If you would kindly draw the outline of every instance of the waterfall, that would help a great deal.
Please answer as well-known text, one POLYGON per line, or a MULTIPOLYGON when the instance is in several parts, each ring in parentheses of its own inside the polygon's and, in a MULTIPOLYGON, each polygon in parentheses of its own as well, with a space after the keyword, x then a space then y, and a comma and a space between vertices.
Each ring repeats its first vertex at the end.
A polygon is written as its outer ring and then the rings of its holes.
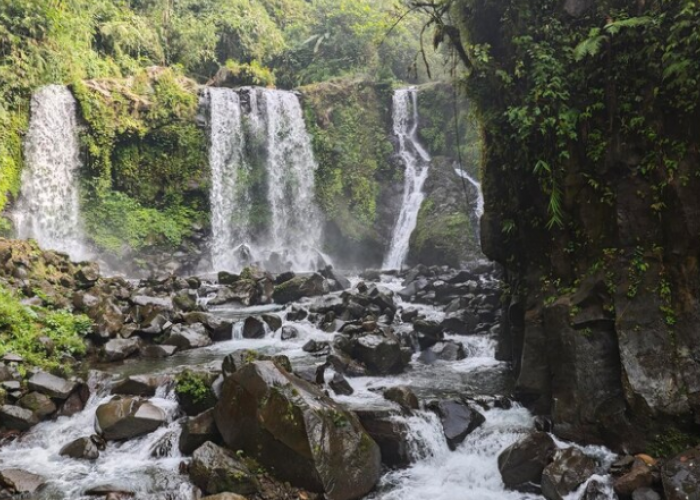
POLYGON ((229 89, 211 88, 205 91, 210 143, 209 158, 212 175, 211 201, 212 221, 212 263, 215 270, 238 270, 251 262, 259 262, 272 271, 291 269, 299 271, 314 270, 327 261, 321 252, 322 228, 320 213, 315 203, 315 172, 317 168, 298 97, 291 92, 258 88, 229 89))
POLYGON ((460 168, 456 167, 455 172, 458 176, 466 180, 476 189, 477 193, 477 203, 475 209, 475 214, 478 219, 483 215, 484 211, 484 200, 482 188, 481 183, 476 180, 470 176, 468 172, 460 168))
POLYGON ((24 143, 25 168, 22 174, 21 193, 13 216, 18 238, 34 238, 42 247, 66 252, 75 260, 80 260, 88 257, 83 238, 80 216, 78 174, 81 164, 79 153, 79 143, 77 117, 77 103, 69 90, 65 86, 51 85, 42 88, 33 95, 31 102, 31 116, 28 130, 24 143))
POLYGON ((405 181, 401 209, 393 231, 389 252, 384 258, 383 269, 400 269, 404 262, 409 250, 410 237, 416 226, 419 211, 424 199, 423 186, 427 178, 431 159, 428 153, 419 142, 417 137, 418 123, 417 88, 412 87, 395 91, 393 98, 393 131, 398 140, 399 146, 399 155, 405 166, 405 181))

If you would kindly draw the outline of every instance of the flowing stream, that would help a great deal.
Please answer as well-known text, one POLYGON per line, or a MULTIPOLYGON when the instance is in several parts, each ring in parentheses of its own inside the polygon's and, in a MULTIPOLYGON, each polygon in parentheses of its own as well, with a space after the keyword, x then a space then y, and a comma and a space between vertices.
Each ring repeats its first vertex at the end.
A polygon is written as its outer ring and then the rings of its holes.
POLYGON ((423 186, 428 176, 429 170, 430 156, 420 143, 417 136, 419 122, 418 103, 418 90, 414 87, 396 90, 393 97, 393 132, 398 140, 399 150, 399 155, 405 167, 404 174, 404 189, 399 216, 394 227, 389 250, 385 257, 383 265, 383 269, 400 269, 404 263, 409 251, 410 238, 416 226, 419 211, 424 199, 423 186))
POLYGON ((466 180, 476 189, 477 193, 477 201, 475 209, 475 214, 479 219, 484 213, 484 198, 481 183, 472 177, 467 171, 460 168, 455 168, 455 173, 461 178, 466 180))
POLYGON ((209 161, 212 174, 211 201, 212 225, 212 265, 215 270, 236 271, 253 262, 265 263, 265 268, 275 272, 286 270, 307 271, 316 269, 328 259, 321 253, 322 227, 320 213, 315 203, 315 173, 317 168, 298 97, 292 92, 251 87, 236 90, 219 88, 206 89, 204 100, 210 138, 209 161))
POLYGON ((21 193, 13 214, 17 235, 21 239, 35 238, 42 248, 58 250, 69 254, 73 260, 83 260, 89 257, 84 242, 80 214, 78 174, 81 166, 77 118, 77 103, 68 88, 56 84, 41 88, 33 96, 31 102, 31 116, 28 130, 24 143, 25 168, 22 174, 21 193))
MULTIPOLYGON (((110 381, 127 375, 174 372, 193 367, 219 369, 224 356, 238 349, 256 349, 267 354, 286 354, 297 370, 317 366, 319 359, 303 351, 302 346, 309 340, 329 340, 332 336, 305 320, 283 324, 295 326, 299 333, 298 338, 282 341, 280 331, 270 332, 262 340, 243 339, 240 335, 241 322, 236 324, 233 339, 204 348, 186 351, 164 359, 136 359, 122 365, 110 365, 108 374, 92 375, 92 385, 97 388, 84 410, 77 415, 39 424, 21 439, 0 449, 0 462, 5 467, 17 467, 43 475, 50 483, 35 499, 40 500, 87 500, 86 489, 105 485, 135 493, 135 499, 154 500, 195 500, 197 494, 184 475, 179 474, 179 465, 185 458, 180 456, 177 445, 180 412, 168 385, 162 386, 150 401, 164 410, 169 423, 152 434, 122 443, 108 443, 107 448, 96 461, 74 460, 58 456, 60 448, 72 440, 93 433, 96 407, 109 398, 110 381), (156 448, 170 450, 165 456, 153 456, 156 448)), ((397 410, 395 418, 409 426, 409 448, 414 462, 409 468, 386 471, 377 488, 366 500, 542 500, 541 496, 508 491, 502 484, 496 459, 500 452, 532 430, 533 418, 527 410, 516 405, 509 409, 500 409, 491 405, 482 411, 487 421, 453 451, 449 451, 440 422, 434 413, 422 409, 407 417, 397 410)), ((383 398, 381 389, 398 385, 407 385, 423 400, 457 395, 486 400, 509 392, 510 376, 508 366, 495 360, 495 340, 490 333, 448 337, 463 344, 469 357, 460 361, 426 364, 415 354, 408 371, 396 376, 347 378, 355 391, 351 396, 334 396, 336 400, 352 409, 394 407, 383 398)), ((240 322, 248 315, 274 311, 284 317, 285 308, 273 305, 251 308, 219 307, 211 311, 223 318, 240 322)), ((404 311, 417 310, 428 319, 441 320, 445 315, 442 308, 398 301, 404 311)), ((604 461, 612 462, 613 455, 601 448, 589 447, 583 451, 604 461)), ((383 286, 395 290, 402 288, 398 279, 383 277, 383 286)), ((398 321, 394 326, 398 331, 411 326, 398 321)), ((567 500, 579 500, 580 492, 568 495, 567 500)), ((331 371, 326 374, 327 380, 333 376, 331 371)), ((302 305, 310 305, 306 298, 302 305)))

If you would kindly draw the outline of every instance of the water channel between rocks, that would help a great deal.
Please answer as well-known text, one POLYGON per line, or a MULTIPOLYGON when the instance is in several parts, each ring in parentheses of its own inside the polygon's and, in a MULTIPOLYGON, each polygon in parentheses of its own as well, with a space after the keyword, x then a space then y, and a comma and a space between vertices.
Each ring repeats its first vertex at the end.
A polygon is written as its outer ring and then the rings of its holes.
MULTIPOLYGON (((293 324, 299 332, 298 338, 282 341, 279 330, 256 341, 240 337, 240 323, 234 326, 234 339, 156 360, 140 358, 120 365, 106 365, 103 372, 94 371, 90 382, 93 393, 84 410, 77 415, 39 424, 19 440, 0 448, 0 462, 4 468, 15 467, 42 475, 48 480, 48 487, 32 498, 39 500, 95 498, 84 495, 91 488, 107 485, 113 490, 134 492, 137 499, 189 500, 198 498, 197 491, 180 471, 181 462, 189 460, 178 452, 181 414, 171 384, 160 387, 151 402, 165 411, 169 424, 146 436, 121 443, 108 443, 105 451, 93 462, 59 457, 59 449, 73 440, 93 433, 96 408, 111 398, 109 391, 110 381, 137 374, 170 373, 193 367, 204 367, 219 370, 224 357, 237 349, 254 349, 269 354, 283 354, 289 357, 295 370, 314 367, 324 360, 303 351, 302 346, 310 340, 327 341, 333 337, 307 321, 285 322, 284 326, 293 324)), ((453 451, 449 450, 438 416, 422 409, 409 416, 395 415, 410 428, 408 440, 413 464, 406 469, 386 470, 377 488, 367 500, 535 500, 543 497, 506 490, 498 470, 497 457, 500 452, 533 429, 534 419, 527 410, 516 405, 494 405, 494 397, 509 394, 511 381, 508 366, 495 360, 495 341, 490 333, 448 337, 464 346, 467 358, 454 362, 438 361, 427 365, 415 354, 405 373, 394 376, 347 378, 355 392, 350 396, 334 396, 335 400, 351 409, 384 408, 395 404, 383 399, 382 389, 400 385, 410 386, 422 401, 438 397, 461 396, 483 401, 485 422, 453 451)), ((229 320, 239 321, 252 313, 277 312, 284 317, 284 308, 276 306, 245 308, 209 308, 211 312, 229 320)), ((445 314, 440 307, 401 302, 404 311, 417 310, 427 318, 441 320, 445 314)), ((612 462, 612 455, 601 448, 581 448, 601 461, 612 462)), ((382 276, 382 285, 394 291, 401 290, 400 280, 382 276)), ((578 500, 584 485, 565 499, 578 500)), ((397 331, 407 327, 398 320, 397 331)), ((329 369, 326 380, 333 376, 329 369)))

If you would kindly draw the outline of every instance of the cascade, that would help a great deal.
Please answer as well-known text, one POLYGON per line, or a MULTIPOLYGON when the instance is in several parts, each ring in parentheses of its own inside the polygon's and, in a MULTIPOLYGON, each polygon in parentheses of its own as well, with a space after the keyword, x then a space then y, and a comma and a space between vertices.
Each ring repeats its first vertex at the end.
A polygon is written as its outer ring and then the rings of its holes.
POLYGON ((212 262, 215 270, 239 270, 249 263, 262 262, 271 271, 293 270, 302 271, 314 270, 328 261, 321 252, 322 228, 320 213, 315 203, 315 172, 317 168, 298 97, 292 92, 249 87, 240 89, 209 88, 205 93, 210 141, 209 158, 212 175, 211 199, 212 227, 212 262))
POLYGON ((393 98, 393 132, 398 140, 399 150, 399 155, 405 167, 404 176, 404 189, 399 216, 393 230, 390 247, 383 264, 383 269, 400 269, 404 262, 409 250, 410 238, 416 226, 419 211, 424 199, 423 186, 427 178, 431 159, 428 153, 419 142, 417 135, 419 119, 417 101, 417 90, 414 86, 395 91, 393 98))
POLYGON ((472 177, 467 171, 460 168, 455 168, 455 173, 460 177, 466 180, 476 189, 477 193, 477 201, 476 206, 474 212, 478 220, 484 213, 484 200, 482 188, 481 183, 472 177))
POLYGON ((66 252, 75 260, 85 260, 89 255, 84 245, 80 216, 78 174, 81 164, 79 152, 79 143, 77 117, 77 103, 69 90, 65 86, 51 85, 42 88, 33 95, 31 102, 31 117, 24 145, 25 168, 22 174, 22 184, 20 196, 13 215, 18 238, 34 238, 42 247, 66 252))

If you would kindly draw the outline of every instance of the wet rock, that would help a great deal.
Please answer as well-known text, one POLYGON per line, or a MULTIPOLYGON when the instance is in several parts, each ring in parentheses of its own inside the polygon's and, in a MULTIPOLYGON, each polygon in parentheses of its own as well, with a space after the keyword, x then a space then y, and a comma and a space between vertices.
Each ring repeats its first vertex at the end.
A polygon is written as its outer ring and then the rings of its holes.
POLYGON ((222 365, 222 370, 225 377, 232 374, 247 364, 259 360, 272 361, 276 363, 288 372, 292 372, 292 366, 288 357, 283 355, 276 355, 272 356, 266 355, 254 350, 248 349, 241 349, 235 351, 224 358, 222 365))
POLYGON ((211 339, 216 342, 231 340, 233 335, 233 326, 232 322, 224 319, 214 314, 202 312, 192 312, 184 315, 185 322, 189 325, 199 323, 203 324, 211 339))
POLYGON ((536 416, 535 419, 535 430, 542 432, 552 432, 553 428, 553 424, 551 418, 543 416, 536 416))
POLYGON ((302 346, 302 351, 313 354, 316 356, 326 356, 331 353, 331 347, 329 343, 322 341, 318 341, 311 339, 302 346))
MULTIPOLYGON (((678 500, 695 499, 700 498, 700 447, 696 447, 688 450, 667 461, 662 468, 662 480, 664 493, 667 500, 678 500)), ((646 484, 642 486, 650 486, 646 484)))
POLYGON ((266 330, 265 329, 265 325, 262 321, 255 317, 251 316, 245 319, 242 330, 242 334, 243 338, 250 339, 260 339, 265 337, 266 330))
POLYGON ((299 337, 299 332, 297 328, 293 326, 289 325, 282 326, 281 339, 284 341, 293 339, 299 337))
POLYGON ((356 416, 334 402, 317 387, 281 370, 271 361, 256 361, 245 366, 225 380, 221 399, 215 409, 215 420, 225 442, 229 448, 243 451, 257 459, 262 465, 275 471, 276 477, 313 492, 324 492, 329 500, 348 500, 360 498, 373 489, 379 478, 381 466, 379 447, 364 430, 356 416))
POLYGON ((595 478, 594 480, 589 481, 586 487, 579 500, 610 500, 611 496, 605 484, 595 478))
POLYGON ((237 303, 244 306, 248 306, 255 305, 258 301, 259 294, 256 282, 252 280, 242 279, 230 285, 220 288, 217 292, 216 296, 209 301, 209 304, 215 306, 230 303, 237 303))
POLYGON ((420 320, 414 321, 414 328, 420 349, 423 350, 428 349, 445 338, 441 327, 436 321, 420 320))
POLYGON ((406 423, 394 419, 395 415, 391 411, 377 410, 370 410, 358 409, 356 413, 362 425, 368 433, 380 448, 382 462, 389 467, 408 467, 412 461, 408 436, 411 432, 406 423))
POLYGON ((403 386, 395 386, 384 391, 383 395, 385 399, 392 401, 400 405, 405 410, 410 411, 419 409, 419 402, 417 397, 409 387, 403 386))
POLYGON ((94 460, 99 457, 99 450, 97 446, 90 437, 84 437, 74 440, 66 445, 59 451, 59 455, 77 459, 83 459, 94 460))
POLYGON ((69 396, 63 403, 58 413, 59 416, 72 416, 82 411, 90 396, 90 391, 88 386, 84 384, 81 384, 78 389, 69 396))
POLYGON ((342 374, 338 373, 335 373, 329 385, 336 395, 352 395, 355 391, 342 374))
POLYGON ((112 388, 112 394, 138 396, 147 397, 151 397, 155 395, 157 389, 168 381, 170 377, 163 375, 134 375, 117 382, 112 388))
POLYGON ((276 304, 285 304, 297 301, 305 297, 311 297, 323 295, 328 292, 326 281, 320 274, 314 274, 308 278, 298 276, 279 285, 275 286, 272 298, 276 304))
POLYGON ((24 396, 18 401, 18 405, 33 412, 38 419, 42 419, 51 415, 57 411, 57 408, 53 401, 47 396, 38 392, 30 392, 24 396))
POLYGON ((203 497, 202 500, 246 500, 246 498, 237 494, 233 493, 221 493, 219 494, 203 497))
POLYGON ((31 410, 12 405, 4 405, 0 407, 0 424, 9 429, 21 431, 26 431, 28 430, 39 422, 38 418, 31 410))
POLYGON ((427 406, 428 409, 436 413, 440 418, 445 436, 449 447, 453 450, 472 432, 481 425, 485 421, 485 417, 466 403, 459 400, 444 400, 430 402, 427 406))
MULTIPOLYGON (((638 489, 634 492, 632 496, 632 500, 661 500, 661 495, 653 489, 646 487, 638 489)), ((689 498, 688 496, 684 498, 689 498)))
POLYGON ((211 442, 216 444, 221 443, 221 436, 215 422, 212 408, 194 417, 189 418, 181 423, 181 432, 178 445, 182 454, 189 455, 195 452, 194 451, 207 442, 211 442))
MULTIPOLYGON (((618 495, 627 497, 632 495, 637 489, 652 486, 654 479, 654 469, 643 463, 635 463, 630 472, 616 479, 613 486, 615 491, 618 495)), ((680 499, 685 497, 677 497, 680 499)))
POLYGON ((104 346, 102 352, 102 356, 105 361, 113 362, 123 360, 135 354, 139 351, 139 340, 136 338, 132 338, 128 339, 110 339, 104 346))
POLYGON ((272 314, 263 314, 261 317, 262 319, 268 326, 272 332, 275 332, 281 328, 282 328, 282 319, 278 315, 272 314))
POLYGON ((164 315, 159 313, 155 313, 141 323, 140 327, 138 330, 139 333, 149 336, 153 336, 161 334, 165 330, 166 325, 170 325, 169 321, 164 315))
POLYGON ((554 454, 553 462, 544 469, 541 483, 543 495, 549 500, 562 500, 570 493, 575 490, 591 476, 595 473, 597 465, 596 461, 579 450, 574 448, 569 448, 564 450, 559 450, 554 454))
POLYGON ((167 345, 149 345, 141 351, 142 356, 149 358, 164 358, 172 356, 178 350, 177 346, 167 345))
POLYGON ((233 453, 208 441, 194 452, 189 471, 191 481, 206 493, 211 494, 229 492, 246 495, 256 493, 259 488, 258 482, 253 474, 249 470, 233 453))
POLYGON ((226 272, 222 271, 218 273, 217 278, 218 283, 222 285, 229 285, 233 284, 239 280, 241 276, 231 273, 226 272))
POLYGON ((152 307, 157 308, 168 311, 171 311, 173 308, 172 300, 169 298, 154 297, 142 295, 137 295, 131 298, 131 302, 136 306, 147 307, 152 307))
POLYGON ((540 484, 544 469, 551 461, 556 450, 556 446, 552 438, 547 434, 539 432, 535 432, 505 449, 498 457, 499 468, 503 481, 507 487, 515 489, 526 487, 529 483, 540 484))
POLYGON ((13 468, 9 469, 0 470, 0 484, 13 493, 18 494, 31 494, 37 491, 45 482, 44 478, 42 476, 20 469, 13 468))
POLYGON ((329 266, 322 270, 320 274, 326 278, 333 281, 336 285, 334 288, 335 291, 339 291, 351 288, 351 282, 346 278, 336 271, 334 270, 332 266, 329 266))
POLYGON ((105 497, 105 500, 123 500, 134 497, 135 493, 119 486, 110 484, 106 484, 91 488, 85 491, 85 495, 101 497, 105 497))
POLYGON ((107 440, 125 440, 153 432, 166 422, 166 416, 163 410, 148 402, 137 398, 123 398, 117 397, 97 407, 95 427, 97 433, 102 435, 107 440))
POLYGON ((370 375, 380 375, 397 374, 402 372, 405 366, 403 357, 402 357, 400 344, 397 338, 393 336, 389 337, 375 334, 368 334, 358 339, 354 344, 352 353, 352 357, 364 365, 370 375))
POLYGON ((28 380, 28 386, 30 390, 39 392, 52 398, 64 400, 69 396, 76 387, 76 383, 55 376, 45 372, 38 372, 28 380))
POLYGON ((465 311, 460 311, 454 313, 448 314, 441 324, 442 331, 459 335, 467 335, 475 332, 478 321, 478 319, 473 315, 465 311))
POLYGON ((197 348, 206 347, 213 343, 211 339, 207 334, 205 327, 200 323, 191 325, 177 324, 172 327, 171 332, 164 344, 174 346, 181 350, 185 350, 197 348))
POLYGON ((431 364, 437 361, 443 361, 452 362, 461 360, 467 357, 463 344, 449 340, 445 341, 439 342, 422 352, 419 357, 420 361, 426 364, 431 364))
POLYGON ((174 445, 174 432, 170 431, 172 432, 168 432, 162 436, 151 446, 150 451, 150 456, 154 458, 161 458, 172 457, 173 453, 174 445))

